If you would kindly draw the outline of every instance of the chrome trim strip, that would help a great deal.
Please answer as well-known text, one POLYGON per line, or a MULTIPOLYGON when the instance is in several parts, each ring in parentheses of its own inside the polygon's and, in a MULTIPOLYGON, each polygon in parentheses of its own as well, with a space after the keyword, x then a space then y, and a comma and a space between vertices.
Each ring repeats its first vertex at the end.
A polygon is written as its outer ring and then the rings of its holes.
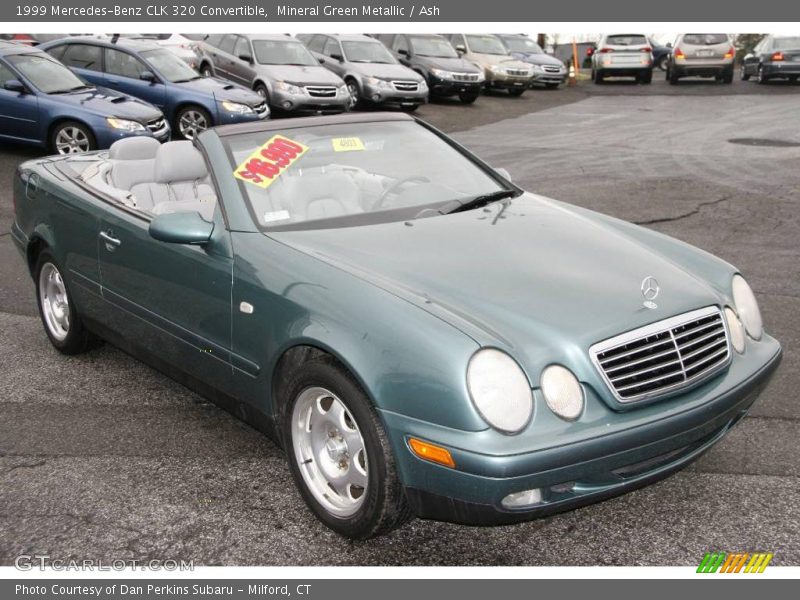
MULTIPOLYGON (((728 366, 732 360, 730 335, 725 317, 718 306, 709 306, 666 319, 629 331, 592 345, 589 349, 590 359, 614 398, 619 404, 626 405, 664 396, 672 392, 692 386, 709 376, 728 366), (648 361, 673 351, 681 362, 681 370, 617 389, 612 380, 604 369, 598 355, 652 335, 662 334, 668 332, 671 338, 650 344, 626 353, 606 359, 606 363, 654 346, 666 343, 673 345, 670 350, 642 359, 648 361), (700 353, 700 349, 696 349, 684 356, 680 351, 680 344, 671 330, 681 326, 711 316, 717 316, 725 336, 725 348, 686 367, 682 361, 700 353), (640 394, 623 398, 619 392, 634 387, 673 377, 678 374, 685 378, 680 382, 640 394), (725 359, 709 365, 693 375, 687 377, 686 372, 719 356, 725 350, 725 359)), ((609 371, 618 370, 622 366, 628 367, 639 363, 635 361, 629 364, 612 367, 609 371)), ((704 325, 693 331, 705 331, 715 324, 704 325)), ((702 349, 707 350, 723 340, 704 345, 702 349)), ((690 346, 693 342, 687 342, 685 346, 690 346)), ((653 370, 661 367, 657 364, 653 370)), ((617 381, 623 376, 616 376, 617 381)), ((706 338, 700 338, 696 341, 701 341, 706 338)), ((679 338, 685 336, 678 334, 679 338)))

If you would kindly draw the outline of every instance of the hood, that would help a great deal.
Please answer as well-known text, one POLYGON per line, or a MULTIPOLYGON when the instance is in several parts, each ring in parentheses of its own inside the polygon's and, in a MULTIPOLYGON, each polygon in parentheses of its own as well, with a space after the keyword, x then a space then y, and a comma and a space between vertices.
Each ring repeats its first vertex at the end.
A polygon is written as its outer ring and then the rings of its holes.
POLYGON ((532 373, 543 367, 542 361, 560 360, 584 369, 584 376, 592 369, 587 359, 590 345, 637 327, 701 307, 720 303, 720 298, 711 286, 654 249, 604 224, 600 219, 586 216, 546 199, 526 194, 506 204, 409 222, 336 229, 274 233, 268 234, 304 252, 368 280, 450 323, 483 345, 506 348, 532 373), (657 278, 661 289, 655 309, 645 308, 640 284, 647 275, 657 278))
POLYGON ((91 110, 102 116, 112 116, 144 122, 156 119, 163 116, 160 110, 154 106, 136 98, 101 87, 97 87, 58 95, 50 95, 51 98, 57 98, 64 103, 71 104, 86 110, 91 110))
POLYGON ((381 79, 395 79, 417 81, 421 81, 422 77, 417 73, 401 64, 363 63, 348 63, 348 68, 352 71, 357 73, 363 76, 380 78, 381 79))
POLYGON ((258 72, 263 74, 273 80, 279 80, 300 85, 342 85, 343 81, 335 74, 320 65, 313 66, 277 65, 257 65, 258 72))
POLYGON ((509 55, 497 55, 491 54, 471 53, 469 56, 475 61, 486 67, 492 65, 501 64, 505 67, 525 69, 529 69, 528 65, 524 62, 509 55))
POLYGON ((547 65, 564 66, 564 63, 560 60, 554 57, 544 53, 529 53, 515 52, 511 55, 517 59, 530 64, 541 65, 547 65))
POLYGON ((415 55, 416 60, 430 67, 450 71, 471 73, 472 72, 479 72, 473 63, 460 57, 452 58, 438 57, 434 57, 415 55))
POLYGON ((252 106, 256 105, 264 101, 257 93, 236 84, 214 77, 202 77, 202 78, 180 83, 173 83, 172 85, 189 90, 212 95, 218 100, 228 100, 246 104, 252 106))

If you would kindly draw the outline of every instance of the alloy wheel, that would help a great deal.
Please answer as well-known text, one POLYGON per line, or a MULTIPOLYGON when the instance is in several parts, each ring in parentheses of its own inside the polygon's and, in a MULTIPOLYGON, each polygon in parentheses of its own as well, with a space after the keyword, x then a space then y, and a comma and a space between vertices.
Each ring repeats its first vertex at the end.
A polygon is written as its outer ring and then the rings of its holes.
POLYGON ((40 301, 45 323, 51 335, 60 342, 67 338, 70 327, 70 308, 66 288, 60 273, 53 263, 47 262, 41 268, 39 277, 40 301))
POLYGON ((179 120, 179 130, 182 136, 191 141, 195 136, 208 128, 208 122, 205 115, 196 110, 190 109, 183 112, 179 120))
POLYGON ((351 107, 355 107, 359 101, 359 91, 358 87, 356 83, 352 81, 347 83, 347 87, 350 97, 351 107))
POLYGON ((87 134, 81 128, 73 126, 67 126, 58 131, 55 140, 55 145, 57 153, 63 155, 86 152, 90 150, 91 143, 87 134))
POLYGON ((332 515, 339 518, 347 518, 356 513, 363 504, 368 484, 368 472, 365 442, 353 417, 343 401, 332 392, 322 387, 312 387, 301 392, 293 408, 291 430, 292 444, 296 462, 306 487, 318 502, 332 515))

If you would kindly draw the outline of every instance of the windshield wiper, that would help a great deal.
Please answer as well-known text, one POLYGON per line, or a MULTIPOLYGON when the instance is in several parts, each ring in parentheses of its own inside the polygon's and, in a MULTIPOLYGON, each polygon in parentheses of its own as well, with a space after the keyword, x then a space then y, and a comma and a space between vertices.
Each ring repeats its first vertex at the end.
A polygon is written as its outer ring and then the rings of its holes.
POLYGON ((506 189, 491 193, 477 196, 467 200, 454 200, 447 203, 438 210, 442 214, 449 214, 466 211, 476 208, 482 207, 501 200, 518 196, 522 192, 518 190, 510 190, 506 189))
POLYGON ((196 75, 198 76, 193 76, 188 78, 173 80, 172 83, 180 83, 192 81, 203 78, 201 77, 203 76, 196 75))

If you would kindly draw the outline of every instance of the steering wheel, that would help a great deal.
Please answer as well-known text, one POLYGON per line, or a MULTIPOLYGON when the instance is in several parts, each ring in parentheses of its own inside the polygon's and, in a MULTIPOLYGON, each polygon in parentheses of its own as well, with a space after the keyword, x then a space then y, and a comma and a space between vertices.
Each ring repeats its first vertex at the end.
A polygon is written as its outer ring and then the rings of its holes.
POLYGON ((396 181, 387 188, 373 205, 373 210, 382 208, 386 200, 390 195, 395 194, 405 185, 411 183, 430 183, 430 179, 423 176, 410 176, 396 181))

